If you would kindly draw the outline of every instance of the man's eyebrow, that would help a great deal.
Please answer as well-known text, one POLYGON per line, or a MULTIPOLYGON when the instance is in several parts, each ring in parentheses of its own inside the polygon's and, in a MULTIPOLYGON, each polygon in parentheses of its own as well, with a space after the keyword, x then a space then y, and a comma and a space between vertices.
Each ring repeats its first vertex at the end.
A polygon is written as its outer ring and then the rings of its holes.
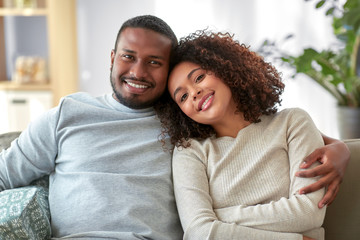
MULTIPOLYGON (((189 72, 189 74, 187 76, 188 79, 191 79, 192 76, 194 72, 195 72, 200 69, 201 69, 200 67, 198 68, 196 68, 189 72)), ((176 99, 176 95, 182 88, 183 87, 178 87, 174 92, 173 96, 174 98, 175 99, 176 99)))
POLYGON ((124 51, 130 53, 135 53, 137 52, 129 49, 123 48, 121 49, 124 51))
POLYGON ((156 59, 162 59, 160 60, 166 59, 162 56, 151 55, 148 57, 156 59))
MULTIPOLYGON (((151 55, 148 57, 155 59, 159 59, 163 60, 166 58, 162 56, 151 55)), ((133 54, 138 53, 136 51, 124 48, 122 50, 128 53, 132 53, 133 54)))

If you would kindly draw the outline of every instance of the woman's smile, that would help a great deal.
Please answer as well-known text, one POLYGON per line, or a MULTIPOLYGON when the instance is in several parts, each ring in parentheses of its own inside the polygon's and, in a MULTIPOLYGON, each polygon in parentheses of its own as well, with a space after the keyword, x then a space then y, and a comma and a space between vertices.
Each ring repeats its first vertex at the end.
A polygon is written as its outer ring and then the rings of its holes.
POLYGON ((198 105, 198 107, 199 111, 203 111, 207 110, 210 106, 214 98, 214 92, 210 93, 204 96, 200 101, 198 105))

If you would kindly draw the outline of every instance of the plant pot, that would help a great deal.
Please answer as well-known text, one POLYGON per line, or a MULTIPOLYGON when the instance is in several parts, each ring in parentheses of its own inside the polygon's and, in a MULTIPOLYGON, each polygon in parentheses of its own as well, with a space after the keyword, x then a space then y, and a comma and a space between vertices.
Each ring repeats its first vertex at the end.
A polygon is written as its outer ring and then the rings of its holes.
POLYGON ((339 130, 340 138, 343 139, 360 138, 360 108, 354 108, 342 106, 338 106, 337 111, 338 126, 339 130))

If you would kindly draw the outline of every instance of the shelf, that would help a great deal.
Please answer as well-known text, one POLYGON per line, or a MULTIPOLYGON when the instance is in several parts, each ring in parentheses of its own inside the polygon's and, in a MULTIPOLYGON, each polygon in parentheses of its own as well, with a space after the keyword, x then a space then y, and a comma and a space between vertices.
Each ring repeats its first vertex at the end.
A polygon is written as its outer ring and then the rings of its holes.
POLYGON ((48 12, 46 8, 0 8, 0 16, 44 16, 48 14, 48 12))
MULTIPOLYGON (((76 9, 76 0, 36 0, 36 7, 32 8, 18 8, 5 4, 5 0, 0 0, 0 90, 19 91, 50 91, 53 96, 53 104, 57 105, 59 101, 63 96, 76 92, 78 87, 78 68, 77 47, 76 9), (29 84, 17 84, 9 80, 8 72, 12 70, 7 68, 5 49, 5 38, 4 23, 8 24, 7 20, 23 22, 27 23, 32 22, 31 16, 38 17, 46 17, 46 30, 48 50, 48 84, 39 84, 35 83, 29 84), (6 16, 10 16, 9 20, 6 16), (30 16, 29 21, 26 20, 30 16)), ((23 31, 19 33, 15 32, 16 36, 20 36, 23 31)))
POLYGON ((0 81, 0 90, 5 90, 24 91, 34 91, 41 90, 39 91, 46 90, 51 90, 51 85, 49 84, 33 84, 35 83, 29 84, 22 84, 16 83, 9 81, 0 81))

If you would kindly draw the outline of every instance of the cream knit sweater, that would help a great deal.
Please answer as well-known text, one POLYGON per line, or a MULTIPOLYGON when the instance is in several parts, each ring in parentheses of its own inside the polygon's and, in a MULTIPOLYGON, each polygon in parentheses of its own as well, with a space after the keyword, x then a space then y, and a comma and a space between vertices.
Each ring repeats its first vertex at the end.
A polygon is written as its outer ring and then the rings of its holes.
POLYGON ((324 239, 324 232, 321 227, 325 214, 325 208, 319 209, 317 204, 323 196, 325 189, 306 195, 299 195, 297 190, 316 181, 312 179, 296 177, 295 174, 304 158, 316 148, 323 145, 322 137, 307 113, 299 109, 288 109, 270 116, 263 116, 260 123, 252 124, 240 131, 235 139, 231 137, 211 138, 201 141, 191 140, 191 147, 183 149, 175 149, 173 159, 173 173, 176 201, 184 232, 184 239, 194 239, 198 240, 207 239, 259 239, 263 240, 270 239, 293 239, 302 240, 303 235, 318 239, 324 239))

